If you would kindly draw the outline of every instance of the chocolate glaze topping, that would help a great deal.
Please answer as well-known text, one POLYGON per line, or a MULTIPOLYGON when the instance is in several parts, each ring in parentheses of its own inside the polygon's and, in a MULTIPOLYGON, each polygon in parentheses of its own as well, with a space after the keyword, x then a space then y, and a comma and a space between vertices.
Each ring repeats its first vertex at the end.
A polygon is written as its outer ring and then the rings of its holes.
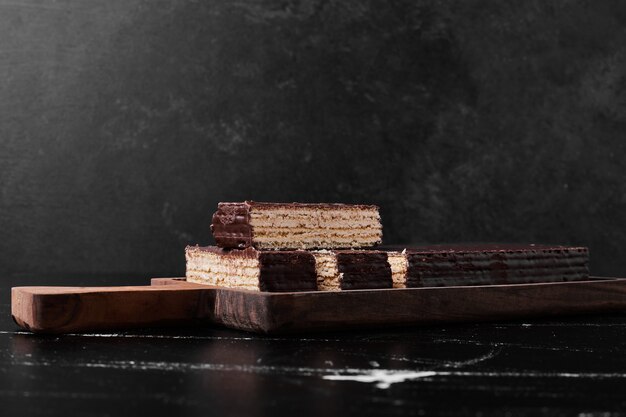
POLYGON ((407 287, 466 285, 499 284, 580 280, 588 278, 588 249, 584 247, 576 247, 541 245, 501 244, 482 244, 478 245, 442 245, 406 248, 408 264, 407 287))
POLYGON ((219 203, 217 211, 212 215, 212 223, 210 227, 216 242, 217 246, 225 248, 237 248, 242 249, 251 246, 252 240, 252 229, 249 223, 250 219, 249 213, 250 207, 249 201, 241 203, 219 203))
POLYGON ((270 251, 259 252, 260 267, 261 269, 259 286, 261 291, 278 292, 303 291, 313 291, 317 290, 317 280, 315 266, 315 260, 313 256, 310 252, 300 251, 270 251))
POLYGON ((378 251, 358 251, 347 250, 343 251, 336 251, 337 265, 338 270, 341 275, 340 280, 340 286, 341 290, 362 289, 391 288, 393 284, 391 270, 387 260, 387 253, 378 251))
POLYGON ((526 253, 555 251, 556 252, 566 251, 571 252, 588 253, 587 247, 556 245, 534 244, 519 244, 515 243, 511 244, 493 243, 464 243, 462 244, 447 244, 425 245, 384 245, 379 247, 379 249, 392 251, 400 251, 405 250, 409 253, 471 253, 494 252, 522 252, 526 253))

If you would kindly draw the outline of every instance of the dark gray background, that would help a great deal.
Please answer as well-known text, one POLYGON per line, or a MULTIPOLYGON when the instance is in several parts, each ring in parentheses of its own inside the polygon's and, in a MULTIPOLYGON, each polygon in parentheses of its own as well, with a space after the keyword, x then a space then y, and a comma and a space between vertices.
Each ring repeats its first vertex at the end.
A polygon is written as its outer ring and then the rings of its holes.
POLYGON ((626 3, 618 1, 344 1, 25 1, 0 0, 0 273, 4 276, 104 275, 137 277, 179 275, 184 272, 184 245, 210 242, 209 219, 218 201, 237 200, 363 202, 381 205, 386 243, 482 241, 557 243, 589 245, 593 274, 626 275, 626 49, 626 3))

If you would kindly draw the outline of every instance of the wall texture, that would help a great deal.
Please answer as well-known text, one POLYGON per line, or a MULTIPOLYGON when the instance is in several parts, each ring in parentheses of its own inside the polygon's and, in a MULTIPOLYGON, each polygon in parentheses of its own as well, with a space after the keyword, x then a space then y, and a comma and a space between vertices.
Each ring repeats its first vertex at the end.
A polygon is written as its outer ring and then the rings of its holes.
POLYGON ((0 0, 0 274, 21 276, 75 274, 180 275, 184 270, 183 247, 192 243, 210 244, 209 218, 219 200, 243 200, 366 202, 381 205, 387 243, 483 241, 572 243, 590 246, 593 273, 626 276, 626 3, 619 1, 548 0, 394 1, 188 1, 0 0))

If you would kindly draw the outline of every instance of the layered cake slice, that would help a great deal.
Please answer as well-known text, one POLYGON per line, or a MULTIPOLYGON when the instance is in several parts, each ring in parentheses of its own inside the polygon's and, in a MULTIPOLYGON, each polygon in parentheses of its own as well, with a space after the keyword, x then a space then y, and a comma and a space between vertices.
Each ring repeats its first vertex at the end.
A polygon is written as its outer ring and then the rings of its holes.
POLYGON ((589 256, 587 247, 552 246, 532 244, 528 245, 514 244, 484 244, 480 245, 440 245, 408 248, 389 252, 389 261, 394 272, 394 288, 470 285, 519 284, 524 283, 570 281, 587 279, 589 275, 588 266, 589 256))
POLYGON ((203 247, 197 246, 187 246, 186 251, 186 278, 189 282, 240 289, 274 292, 309 291, 317 289, 317 280, 314 257, 310 252, 302 251, 258 251, 253 248, 249 248, 242 250, 226 250, 212 246, 203 247))
POLYGON ((251 247, 262 250, 315 249, 366 248, 380 243, 382 238, 382 228, 378 207, 373 205, 321 204, 289 203, 266 203, 246 201, 233 203, 219 203, 217 211, 213 215, 211 227, 217 246, 224 248, 236 248, 240 249, 251 247))
POLYGON ((391 270, 387 260, 387 252, 370 250, 305 251, 301 250, 289 251, 259 250, 252 248, 227 250, 211 246, 207 247, 189 246, 186 250, 187 271, 186 276, 188 282, 241 289, 275 292, 324 290, 333 291, 359 289, 392 288, 391 270))

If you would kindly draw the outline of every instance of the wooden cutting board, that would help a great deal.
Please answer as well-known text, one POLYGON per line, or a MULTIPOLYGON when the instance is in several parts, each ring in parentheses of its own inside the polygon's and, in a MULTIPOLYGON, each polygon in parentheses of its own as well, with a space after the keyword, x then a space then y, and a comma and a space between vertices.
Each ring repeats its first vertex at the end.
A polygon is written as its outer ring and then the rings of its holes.
POLYGON ((497 321, 566 315, 626 311, 626 279, 593 277, 586 281, 551 283, 397 289, 357 290, 338 292, 315 292, 271 293, 231 289, 188 283, 182 278, 154 278, 150 286, 105 287, 12 287, 12 314, 16 323, 24 329, 40 333, 67 333, 93 331, 110 331, 130 328, 193 324, 220 325, 235 329, 263 333, 281 333, 429 324, 439 323, 497 321))

